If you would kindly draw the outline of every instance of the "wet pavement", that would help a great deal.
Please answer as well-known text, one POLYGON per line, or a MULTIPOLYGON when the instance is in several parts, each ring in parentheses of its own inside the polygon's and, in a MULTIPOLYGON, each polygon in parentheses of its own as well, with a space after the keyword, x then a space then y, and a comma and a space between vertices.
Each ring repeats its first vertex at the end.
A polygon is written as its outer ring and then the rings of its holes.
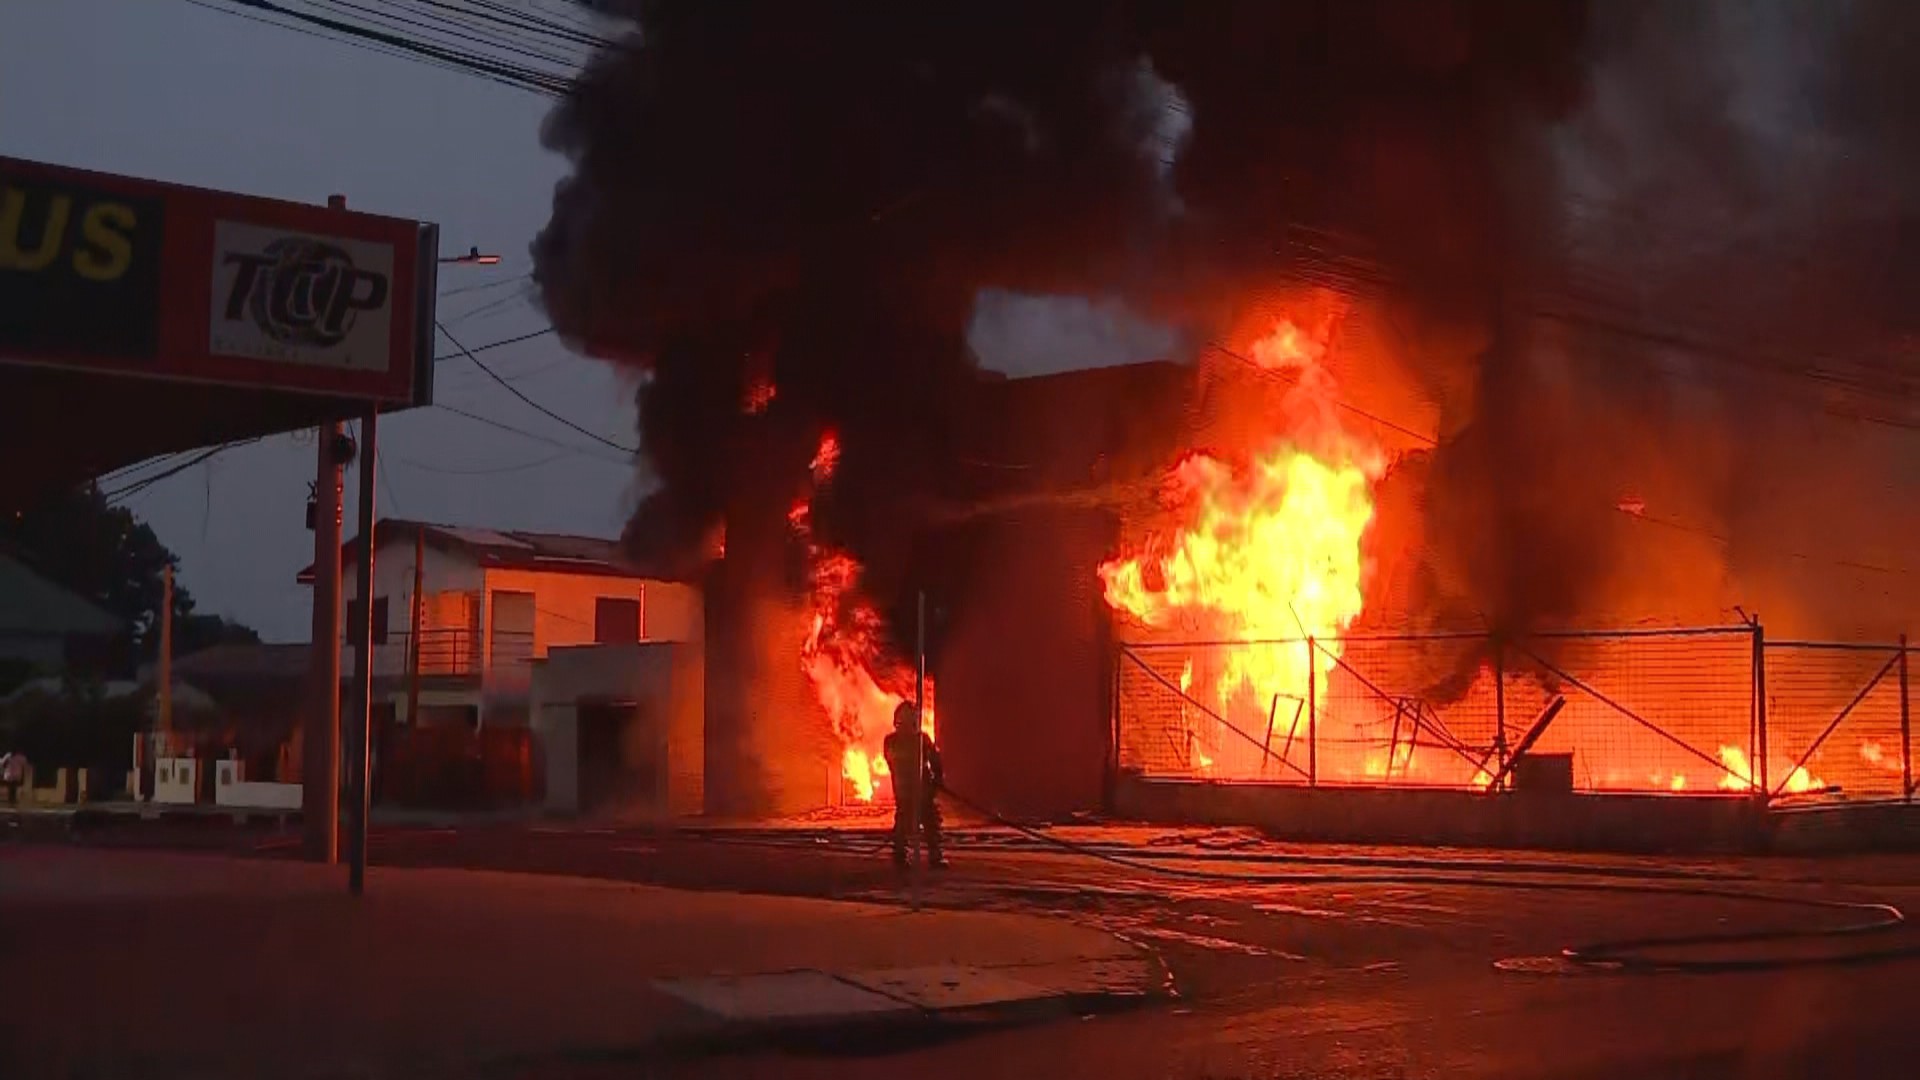
MULTIPOLYGON (((1755 970, 1716 974, 1625 974, 1564 963, 1561 950, 1586 943, 1749 931, 1780 935, 1874 923, 1870 909, 1833 906, 1878 901, 1920 910, 1920 857, 1656 859, 1273 844, 1233 830, 1057 829, 1074 850, 1000 830, 959 831, 953 845, 954 869, 904 882, 885 861, 880 832, 810 827, 676 831, 640 828, 479 825, 375 831, 374 865, 467 867, 593 876, 697 889, 741 890, 958 909, 1053 914, 1153 947, 1172 970, 1179 1001, 1133 1014, 1078 1019, 921 1045, 876 1047, 870 1056, 753 1055, 671 1062, 526 1062, 516 1076, 819 1076, 1280 1077, 1909 1076, 1920 1047, 1920 959, 1808 965, 1808 959, 1920 948, 1920 929, 1763 940, 1650 952, 1686 964, 1755 964, 1755 970)), ((48 840, 109 845, 190 843, 289 858, 292 837, 254 830, 204 830, 173 841, 153 832, 111 827, 48 840)))

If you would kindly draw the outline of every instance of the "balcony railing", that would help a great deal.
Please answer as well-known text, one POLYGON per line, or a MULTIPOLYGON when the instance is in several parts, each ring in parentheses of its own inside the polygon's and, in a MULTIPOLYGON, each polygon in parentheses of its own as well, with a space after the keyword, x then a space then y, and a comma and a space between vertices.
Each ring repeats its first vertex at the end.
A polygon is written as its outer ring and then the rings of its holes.
MULTIPOLYGON (((419 671, 423 678, 463 678, 483 675, 486 666, 482 634, 467 628, 423 629, 420 634, 419 671)), ((496 632, 493 636, 492 662, 493 674, 513 676, 524 673, 534 655, 533 635, 526 632, 496 632)), ((386 641, 372 646, 373 674, 377 677, 399 677, 408 674, 409 658, 408 633, 401 631, 389 633, 386 641)), ((351 670, 352 648, 348 646, 342 670, 351 670)))

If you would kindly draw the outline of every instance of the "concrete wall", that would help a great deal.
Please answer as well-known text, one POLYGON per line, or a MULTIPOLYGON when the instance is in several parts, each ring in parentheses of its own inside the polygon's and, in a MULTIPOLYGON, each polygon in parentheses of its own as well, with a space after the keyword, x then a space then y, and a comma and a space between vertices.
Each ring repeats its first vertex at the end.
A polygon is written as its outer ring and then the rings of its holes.
POLYGON ((246 781, 243 763, 235 760, 219 760, 214 763, 216 772, 215 801, 218 805, 239 808, 276 809, 289 811, 301 809, 302 785, 295 783, 282 783, 246 781))
POLYGON ((946 538, 956 551, 949 564, 964 567, 965 577, 942 591, 942 600, 951 596, 948 633, 936 662, 940 741, 953 789, 999 812, 1027 818, 1048 818, 1102 807, 1110 751, 1111 621, 1099 592, 1096 565, 1112 548, 1114 525, 1108 513, 1080 510, 1035 511, 983 521, 946 538))
POLYGON ((194 758, 158 758, 156 762, 153 802, 165 804, 183 805, 195 803, 197 795, 199 770, 202 763, 194 758))
POLYGON ((664 739, 666 749, 663 804, 653 808, 631 807, 633 813, 681 816, 701 813, 704 796, 704 717, 702 649, 697 642, 664 642, 619 645, 556 647, 531 666, 530 719, 536 738, 540 768, 545 776, 546 808, 557 813, 579 813, 578 713, 582 703, 633 705, 638 736, 664 739))
MULTIPOLYGON (((483 604, 491 619, 497 593, 530 593, 534 599, 531 656, 535 661, 547 657, 552 649, 595 644, 595 608, 600 599, 630 599, 639 604, 641 636, 645 641, 697 642, 700 638, 698 590, 688 585, 652 580, 596 575, 491 568, 485 572, 483 604)), ((488 629, 486 694, 489 700, 487 723, 497 722, 503 717, 492 714, 512 714, 511 703, 529 695, 530 669, 492 654, 502 646, 488 629)))
MULTIPOLYGON (((383 544, 375 551, 373 598, 386 597, 388 645, 376 645, 373 654, 375 677, 404 675, 406 664, 405 641, 411 627, 411 597, 413 590, 415 546, 409 535, 383 544)), ((486 577, 477 563, 463 554, 449 553, 429 544, 424 548, 423 591, 430 596, 439 593, 465 593, 480 596, 486 577)), ((347 614, 358 595, 358 567, 351 559, 343 566, 341 627, 342 641, 342 673, 353 671, 354 648, 344 644, 351 630, 347 623, 347 614)), ((484 630, 484 607, 477 627, 476 631, 484 630)))
POLYGON ((1641 852, 1754 850, 1766 846, 1770 829, 1768 812, 1753 800, 1734 796, 1582 795, 1552 796, 1488 795, 1457 791, 1183 782, 1121 777, 1115 786, 1114 813, 1125 819, 1166 824, 1252 825, 1278 838, 1334 842, 1641 852))

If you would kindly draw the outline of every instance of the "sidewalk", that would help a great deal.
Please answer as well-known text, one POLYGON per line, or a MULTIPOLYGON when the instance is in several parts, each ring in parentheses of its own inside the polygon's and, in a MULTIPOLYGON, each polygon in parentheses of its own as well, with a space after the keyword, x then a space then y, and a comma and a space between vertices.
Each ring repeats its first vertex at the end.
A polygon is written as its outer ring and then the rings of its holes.
POLYGON ((1156 962, 1109 935, 1056 920, 996 913, 912 912, 902 907, 675 890, 596 880, 452 870, 370 870, 366 896, 348 896, 343 868, 185 855, 16 846, 0 849, 0 964, 5 970, 0 1043, 13 1049, 7 1076, 381 1076, 464 1075, 510 1064, 585 1057, 630 1058, 740 1048, 774 1037, 865 1040, 905 1028, 1069 1014, 1143 1000, 1162 990, 1156 962))

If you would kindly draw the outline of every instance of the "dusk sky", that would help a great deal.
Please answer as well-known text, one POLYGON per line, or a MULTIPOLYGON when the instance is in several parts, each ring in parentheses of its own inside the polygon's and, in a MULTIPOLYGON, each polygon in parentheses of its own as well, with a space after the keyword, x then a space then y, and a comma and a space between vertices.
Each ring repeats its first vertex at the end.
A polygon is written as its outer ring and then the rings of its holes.
MULTIPOLYGON (((437 222, 447 253, 474 246, 503 256, 498 267, 443 267, 439 317, 470 348, 546 327, 530 287, 528 244, 547 218, 551 190, 566 164, 539 146, 538 129, 550 101, 534 94, 177 0, 9 0, 8 32, 0 37, 0 153, 48 162, 317 204, 340 192, 354 209, 437 222)), ((521 435, 435 407, 396 415, 380 427, 386 471, 378 493, 382 517, 615 536, 641 493, 641 473, 618 454, 537 413, 460 359, 437 367, 435 401, 522 431, 521 435)), ((300 641, 309 635, 308 593, 294 579, 313 554, 302 511, 315 466, 311 437, 297 432, 228 451, 133 496, 129 504, 181 558, 181 578, 202 609, 242 620, 273 641, 300 641)), ((1100 305, 1016 301, 991 304, 976 327, 975 347, 991 365, 1023 373, 1166 355, 1174 346, 1170 334, 1116 323, 1100 305)), ((488 363, 534 400, 619 444, 636 443, 631 379, 544 336, 489 352, 488 363)), ((349 535, 357 476, 348 472, 349 535)), ((439 355, 457 351, 442 338, 439 355)))

